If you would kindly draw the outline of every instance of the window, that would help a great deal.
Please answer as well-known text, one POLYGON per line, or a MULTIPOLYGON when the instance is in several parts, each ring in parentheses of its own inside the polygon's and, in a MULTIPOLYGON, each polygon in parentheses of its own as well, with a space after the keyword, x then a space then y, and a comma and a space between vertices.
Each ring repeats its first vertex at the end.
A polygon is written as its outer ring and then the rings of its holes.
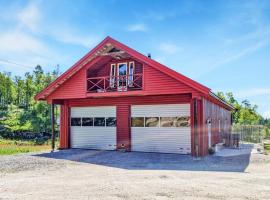
POLYGON ((159 117, 146 117, 145 120, 145 126, 148 127, 159 127, 159 117))
POLYGON ((116 81, 116 65, 115 64, 111 64, 110 79, 110 87, 113 88, 117 85, 114 83, 116 83, 115 79, 116 81))
POLYGON ((177 127, 189 127, 190 125, 190 117, 175 117, 174 126, 177 127))
POLYGON ((127 63, 119 63, 118 66, 118 87, 126 86, 127 84, 127 63))
POLYGON ((161 117, 160 120, 160 126, 163 127, 173 127, 174 125, 175 117, 161 117))
POLYGON ((103 117, 96 117, 98 118, 94 118, 94 126, 105 126, 105 118, 103 117))
POLYGON ((129 62, 129 71, 128 82, 128 86, 131 87, 133 86, 133 81, 134 79, 133 74, 134 76, 134 71, 135 65, 134 67, 134 62, 129 62))
POLYGON ((220 134, 221 130, 221 122, 222 121, 218 120, 218 131, 220 134))
POLYGON ((144 127, 144 117, 132 117, 131 122, 132 127, 144 127))
POLYGON ((190 117, 186 116, 184 117, 161 117, 160 120, 160 126, 163 127, 189 127, 190 125, 190 117))
POLYGON ((109 127, 115 127, 116 125, 116 118, 114 117, 110 117, 106 118, 106 126, 109 127))
POLYGON ((71 126, 81 126, 81 118, 71 118, 71 126))
POLYGON ((93 126, 93 118, 82 118, 82 126, 93 126))

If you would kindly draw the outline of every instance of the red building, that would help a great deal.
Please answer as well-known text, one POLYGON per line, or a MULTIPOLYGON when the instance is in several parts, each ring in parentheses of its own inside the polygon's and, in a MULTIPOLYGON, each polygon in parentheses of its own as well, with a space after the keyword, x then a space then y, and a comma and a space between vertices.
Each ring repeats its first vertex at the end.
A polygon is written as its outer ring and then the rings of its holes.
POLYGON ((191 79, 182 75, 144 55, 111 38, 107 37, 98 45, 36 96, 35 100, 45 100, 54 107, 55 103, 61 105, 60 142, 60 149, 75 148, 80 148, 110 150, 124 149, 128 151, 157 152, 169 153, 190 154, 194 156, 203 156, 208 154, 208 148, 219 142, 221 133, 229 132, 231 127, 231 112, 233 108, 213 94, 210 89, 191 79))

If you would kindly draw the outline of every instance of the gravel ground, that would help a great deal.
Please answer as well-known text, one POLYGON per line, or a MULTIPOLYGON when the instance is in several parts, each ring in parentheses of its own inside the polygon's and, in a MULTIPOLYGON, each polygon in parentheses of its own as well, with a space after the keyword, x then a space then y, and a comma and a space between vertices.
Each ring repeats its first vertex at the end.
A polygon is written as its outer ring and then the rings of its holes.
POLYGON ((0 157, 0 200, 5 199, 90 199, 143 199, 147 200, 154 199, 252 199, 270 199, 270 156, 266 156, 261 154, 256 154, 226 157, 210 156, 200 160, 193 159, 189 156, 170 154, 140 153, 133 152, 125 153, 110 151, 76 150, 66 150, 53 153, 44 152, 37 154, 25 154, 10 156, 4 156, 0 157))

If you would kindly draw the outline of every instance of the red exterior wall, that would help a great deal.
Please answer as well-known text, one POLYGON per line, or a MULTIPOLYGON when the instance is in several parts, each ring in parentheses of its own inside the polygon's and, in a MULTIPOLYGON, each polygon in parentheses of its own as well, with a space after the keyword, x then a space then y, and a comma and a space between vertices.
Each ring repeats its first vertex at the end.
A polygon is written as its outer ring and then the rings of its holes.
POLYGON ((69 148, 69 134, 70 114, 70 110, 66 102, 62 105, 61 104, 60 119, 60 148, 63 149, 69 148))
POLYGON ((154 94, 171 93, 191 93, 196 91, 192 88, 183 83, 178 81, 171 77, 160 71, 155 69, 149 65, 145 65, 144 68, 145 92, 148 93, 154 94))
MULTIPOLYGON (((179 81, 160 71, 148 65, 143 65, 143 82, 144 90, 127 92, 125 93, 131 95, 133 94, 146 95, 176 94, 191 93, 197 93, 197 91, 184 83, 179 81)), ((71 99, 86 98, 86 79, 87 67, 79 71, 75 74, 69 79, 60 87, 58 89, 48 96, 47 101, 58 99, 71 99)), ((108 96, 108 93, 99 94, 99 96, 108 96)), ((138 65, 137 70, 141 68, 141 64, 137 62, 138 65)), ((100 72, 104 73, 108 73, 106 69, 105 69, 100 72)), ((115 95, 115 92, 111 92, 110 95, 115 95)), ((93 95, 88 93, 88 97, 92 97, 90 96, 93 95)), ((94 96, 98 94, 93 94, 94 96)), ((123 96, 123 92, 122 93, 123 96)))
POLYGON ((130 121, 130 105, 126 104, 118 104, 116 109, 117 119, 117 149, 125 149, 129 151, 131 150, 131 140, 130 121))
POLYGON ((65 102, 61 107, 60 148, 69 148, 69 123, 70 107, 75 106, 100 106, 113 105, 117 107, 117 148, 119 149, 124 147, 127 151, 131 149, 130 122, 130 106, 138 104, 159 104, 182 103, 191 103, 191 139, 192 155, 195 155, 196 150, 195 141, 195 132, 198 131, 198 148, 199 156, 204 156, 208 154, 208 136, 206 120, 211 117, 212 125, 212 144, 216 144, 218 141, 218 119, 220 119, 222 132, 230 131, 230 112, 214 102, 211 101, 204 98, 202 94, 193 88, 150 66, 145 64, 141 64, 137 62, 138 67, 136 69, 142 69, 143 73, 143 90, 139 91, 102 93, 94 94, 86 93, 86 81, 87 69, 94 63, 96 70, 101 63, 105 68, 92 74, 99 76, 109 75, 109 64, 104 61, 93 60, 87 67, 80 70, 69 79, 55 91, 47 97, 47 101, 52 102, 52 100, 65 102), (198 122, 196 131, 194 127, 194 106, 193 108, 194 99, 197 99, 197 120, 198 122))
POLYGON ((159 104, 165 104, 186 103, 190 103, 191 99, 191 94, 185 94, 181 95, 166 95, 152 96, 130 97, 101 98, 78 99, 70 100, 65 100, 66 104, 61 106, 61 119, 60 148, 69 148, 69 107, 92 106, 116 106, 117 116, 117 149, 121 148, 121 145, 124 144, 126 150, 130 150, 131 146, 130 123, 130 106, 133 105, 159 104))
POLYGON ((203 123, 202 121, 203 127, 203 133, 206 139, 205 140, 207 144, 206 145, 208 148, 208 129, 207 120, 209 119, 211 122, 211 135, 212 135, 211 139, 211 143, 214 144, 221 142, 220 139, 219 135, 223 133, 229 133, 231 130, 231 111, 229 111, 210 101, 204 98, 203 99, 203 110, 204 108, 203 117, 203 123), (219 134, 219 119, 220 121, 220 125, 221 131, 219 134))

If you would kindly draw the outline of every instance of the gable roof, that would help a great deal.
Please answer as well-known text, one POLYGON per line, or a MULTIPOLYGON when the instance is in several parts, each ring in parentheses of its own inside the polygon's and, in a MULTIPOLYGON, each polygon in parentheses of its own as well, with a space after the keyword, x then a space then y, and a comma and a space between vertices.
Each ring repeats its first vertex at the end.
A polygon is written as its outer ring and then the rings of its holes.
MULTIPOLYGON (((77 72, 90 62, 101 54, 112 50, 116 48, 126 52, 131 56, 135 58, 166 74, 170 76, 179 81, 183 82, 187 85, 204 94, 208 96, 210 95, 211 91, 209 88, 183 75, 175 71, 156 61, 146 56, 127 46, 123 44, 108 36, 94 48, 65 72, 50 84, 44 89, 35 96, 35 100, 45 100, 47 96, 48 96, 53 92, 77 72)), ((225 102, 219 101, 223 104, 225 102)), ((225 104, 227 108, 228 105, 225 104)))
POLYGON ((70 68, 55 80, 44 89, 35 96, 35 100, 45 100, 47 96, 51 94, 55 90, 70 78, 78 71, 87 64, 100 54, 105 51, 108 47, 112 47, 111 49, 116 47, 126 52, 130 55, 153 67, 174 78, 203 93, 207 95, 210 91, 210 89, 195 81, 175 71, 140 53, 119 42, 108 36, 100 43, 82 58, 77 62, 70 68))

